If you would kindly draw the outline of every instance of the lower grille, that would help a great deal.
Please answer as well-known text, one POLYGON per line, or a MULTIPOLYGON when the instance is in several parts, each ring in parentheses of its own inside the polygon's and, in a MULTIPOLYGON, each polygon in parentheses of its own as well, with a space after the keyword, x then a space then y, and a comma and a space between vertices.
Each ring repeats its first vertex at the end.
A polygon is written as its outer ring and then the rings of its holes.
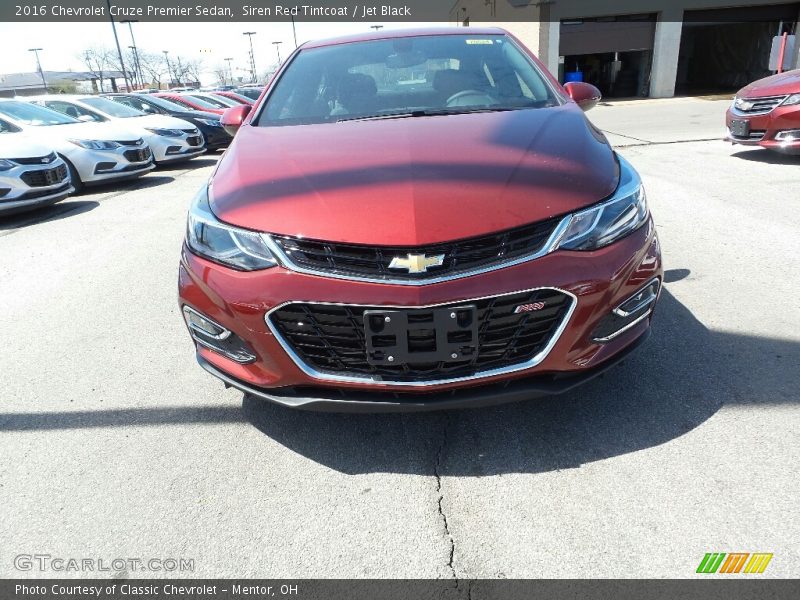
POLYGON ((59 166, 51 169, 45 169, 33 171, 26 171, 19 177, 30 187, 41 187, 53 185, 60 183, 66 179, 67 175, 67 167, 63 164, 59 166))
POLYGON ((142 162, 148 160, 150 154, 148 149, 141 149, 137 150, 129 150, 124 152, 123 155, 128 161, 133 162, 142 162))
MULTIPOLYGON (((365 311, 386 309, 381 307, 350 306, 303 303, 292 303, 271 312, 268 317, 270 326, 305 365, 319 372, 322 377, 326 374, 345 376, 388 382, 424 382, 475 376, 487 371, 512 367, 531 361, 549 346, 574 304, 574 298, 569 294, 553 289, 539 289, 485 299, 456 302, 436 307, 462 307, 467 302, 477 308, 478 338, 476 352, 461 362, 410 363, 395 365, 373 365, 368 362, 364 320, 365 311)), ((408 312, 419 318, 431 309, 409 307, 408 312)))
POLYGON ((200 146, 202 143, 202 138, 199 136, 193 136, 187 138, 187 142, 189 146, 200 146))
POLYGON ((309 270, 371 279, 392 280, 422 280, 454 275, 472 270, 496 265, 519 258, 534 255, 542 249, 562 219, 555 218, 521 227, 484 236, 443 243, 415 247, 387 246, 372 246, 318 241, 293 237, 273 236, 273 240, 293 263, 309 270), (439 266, 433 266, 421 272, 390 268, 394 259, 403 259, 411 255, 423 255, 427 257, 442 257, 439 266))
POLYGON ((763 139, 766 134, 766 130, 751 130, 747 136, 740 136, 731 134, 731 138, 738 141, 759 141, 763 139))

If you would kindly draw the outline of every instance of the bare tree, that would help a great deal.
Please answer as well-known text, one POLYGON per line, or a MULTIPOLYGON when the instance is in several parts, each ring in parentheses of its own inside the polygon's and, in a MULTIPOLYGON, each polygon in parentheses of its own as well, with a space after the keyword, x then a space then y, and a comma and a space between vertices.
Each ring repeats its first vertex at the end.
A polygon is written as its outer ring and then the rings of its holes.
POLYGON ((104 81, 105 75, 109 70, 113 68, 112 53, 109 49, 98 46, 93 46, 82 51, 79 56, 81 60, 89 72, 97 78, 99 82, 100 91, 104 93, 104 81))
POLYGON ((204 71, 204 67, 202 59, 183 59, 181 63, 183 67, 183 71, 182 75, 184 79, 192 83, 199 83, 201 78, 200 75, 204 71))
POLYGON ((139 54, 141 68, 143 72, 143 76, 160 89, 164 75, 169 81, 170 77, 163 54, 143 52, 140 49, 139 54))

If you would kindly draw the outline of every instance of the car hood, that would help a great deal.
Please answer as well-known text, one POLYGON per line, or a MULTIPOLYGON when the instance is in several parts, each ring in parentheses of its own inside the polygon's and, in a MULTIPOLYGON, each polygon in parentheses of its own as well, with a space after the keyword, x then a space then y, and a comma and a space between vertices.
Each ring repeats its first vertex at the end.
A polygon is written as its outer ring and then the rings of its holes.
POLYGON ((793 94, 800 93, 800 69, 798 69, 767 77, 754 82, 743 88, 736 95, 743 98, 793 94))
POLYGON ((141 134, 119 125, 115 122, 97 123, 89 123, 79 122, 66 124, 49 126, 29 126, 25 128, 25 133, 39 140, 61 140, 72 139, 95 140, 123 140, 128 141, 140 139, 141 134))
POLYGON ((23 132, 0 134, 0 159, 23 158, 35 158, 47 156, 52 152, 52 148, 44 144, 40 141, 25 135, 23 132))
POLYGON ((181 119, 204 119, 216 121, 220 121, 220 115, 213 113, 202 111, 185 111, 187 112, 174 113, 174 116, 181 119))
POLYGON ((275 127, 242 126, 212 179, 211 198, 213 212, 224 222, 261 231, 330 241, 382 245, 421 245, 497 232, 570 212, 600 201, 614 192, 620 175, 615 155, 602 133, 591 125, 577 106, 569 103, 560 107, 502 112, 358 121, 315 125, 275 127))
POLYGON ((126 118, 119 121, 119 124, 123 124, 144 128, 194 129, 194 125, 184 120, 170 116, 164 115, 145 115, 143 116, 126 118))

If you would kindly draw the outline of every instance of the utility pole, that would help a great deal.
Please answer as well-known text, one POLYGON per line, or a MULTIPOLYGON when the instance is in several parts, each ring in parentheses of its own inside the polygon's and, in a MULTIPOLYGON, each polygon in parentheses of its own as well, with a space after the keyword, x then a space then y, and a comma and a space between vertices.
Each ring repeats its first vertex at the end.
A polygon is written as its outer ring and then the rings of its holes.
POLYGON ((294 15, 290 13, 291 20, 292 24, 293 33, 294 41, 295 48, 297 49, 298 45, 297 43, 296 26, 294 18, 294 15))
POLYGON ((130 35, 132 43, 132 46, 129 46, 129 49, 132 49, 133 53, 135 66, 135 70, 138 75, 138 78, 141 85, 144 86, 144 75, 141 67, 138 49, 136 44, 132 27, 132 23, 139 21, 135 20, 129 20, 122 20, 121 23, 127 23, 129 28, 130 35))
POLYGON ((243 32, 242 34, 248 36, 249 40, 250 50, 250 61, 252 82, 255 83, 257 79, 256 68, 254 56, 254 52, 252 40, 252 36, 258 32, 251 31, 243 32))
POLYGON ((32 48, 27 51, 34 52, 36 59, 37 69, 41 77, 45 93, 47 93, 47 86, 46 81, 41 65, 38 53, 44 49, 42 48, 32 48))
POLYGON ((105 0, 108 8, 109 16, 112 26, 113 33, 120 62, 120 66, 122 71, 125 82, 126 87, 126 91, 130 91, 131 89, 124 63, 123 57, 115 25, 114 19, 111 13, 111 7, 110 0, 105 0))
POLYGON ((231 62, 233 59, 232 57, 228 57, 223 60, 227 61, 228 65, 229 76, 230 80, 230 84, 233 85, 233 74, 232 69, 231 62))
POLYGON ((277 53, 278 63, 278 67, 280 67, 281 63, 281 58, 280 54, 279 45, 283 42, 279 41, 275 41, 271 44, 275 45, 277 53))
POLYGON ((168 89, 171 84, 173 75, 172 70, 168 57, 169 50, 164 50, 161 52, 163 52, 167 66, 168 72, 168 76, 170 79, 170 81, 168 85, 168 89))

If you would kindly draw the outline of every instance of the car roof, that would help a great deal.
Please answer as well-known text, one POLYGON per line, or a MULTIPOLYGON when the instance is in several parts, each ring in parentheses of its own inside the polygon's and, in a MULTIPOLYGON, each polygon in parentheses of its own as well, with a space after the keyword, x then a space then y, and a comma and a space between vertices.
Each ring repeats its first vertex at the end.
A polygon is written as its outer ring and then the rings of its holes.
POLYGON ((445 27, 431 27, 429 28, 417 28, 386 30, 381 30, 335 37, 311 41, 301 45, 303 49, 322 47, 357 42, 423 36, 452 35, 507 35, 508 33, 505 29, 494 27, 471 27, 467 28, 445 27))

